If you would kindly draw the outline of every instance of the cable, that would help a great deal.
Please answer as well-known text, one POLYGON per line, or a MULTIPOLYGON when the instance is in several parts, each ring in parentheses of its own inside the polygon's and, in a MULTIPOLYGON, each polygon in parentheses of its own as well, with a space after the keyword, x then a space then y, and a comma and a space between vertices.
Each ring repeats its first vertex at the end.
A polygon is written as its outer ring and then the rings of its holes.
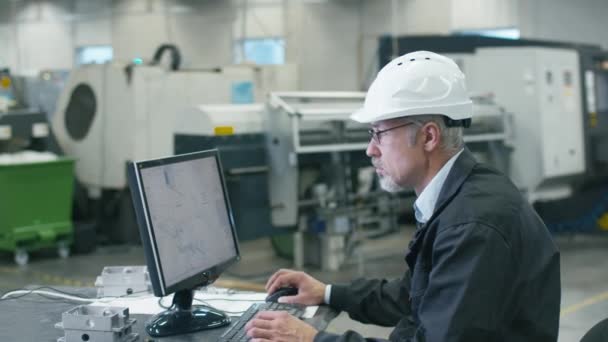
MULTIPOLYGON (((201 299, 199 298, 193 297, 193 301, 204 304, 205 305, 216 310, 228 313, 229 314, 241 314, 247 311, 246 310, 242 311, 237 311, 221 310, 214 306, 208 302, 217 301, 243 302, 250 302, 255 303, 264 302, 264 300, 254 299, 240 299, 224 297, 216 298, 201 299)), ((158 305, 164 309, 169 310, 173 309, 175 307, 175 303, 169 306, 163 305, 162 300, 168 297, 160 297, 158 300, 158 305)), ((228 288, 226 294, 229 296, 238 295, 235 289, 228 288)))
MULTIPOLYGON (((60 293, 77 297, 86 298, 88 297, 82 297, 75 293, 62 290, 56 288, 51 286, 45 285, 42 286, 37 287, 30 289, 26 289, 28 290, 32 290, 49 289, 54 291, 60 293)), ((17 288, 6 292, 7 295, 10 291, 11 292, 19 290, 26 290, 22 288, 17 288)))
POLYGON ((169 310, 173 308, 176 305, 172 304, 171 306, 166 306, 162 304, 162 300, 167 297, 160 297, 158 300, 158 305, 162 308, 169 310))
MULTIPOLYGON (((35 288, 26 290, 24 289, 14 289, 7 292, 1 297, 0 296, 0 301, 7 300, 16 299, 24 297, 30 294, 35 294, 36 291, 43 289, 49 289, 61 294, 68 296, 75 297, 83 299, 87 297, 78 296, 77 294, 71 293, 64 291, 48 286, 41 286, 35 288)), ((89 299, 91 298, 86 298, 89 299)))
POLYGON ((0 298, 0 300, 16 299, 32 294, 38 294, 45 295, 50 297, 54 297, 72 300, 73 301, 77 301, 91 303, 97 300, 95 300, 90 298, 78 297, 64 294, 60 293, 40 290, 18 290, 7 293, 0 298), (15 297, 13 296, 18 295, 15 297))
MULTIPOLYGON (((195 297, 194 300, 212 308, 218 310, 219 310, 208 302, 214 301, 218 301, 241 302, 248 302, 257 303, 264 302, 264 300, 252 299, 240 299, 224 297, 216 298, 211 298, 203 300, 195 297)), ((248 310, 238 311, 220 310, 229 314, 242 314, 248 310)), ((238 295, 235 289, 231 289, 229 288, 226 293, 230 296, 234 295, 238 295)))
POLYGON ((49 299, 55 300, 58 298, 71 300, 72 301, 89 303, 98 302, 108 302, 101 299, 112 299, 131 297, 136 294, 146 293, 149 291, 139 291, 121 296, 107 297, 100 298, 86 297, 64 291, 48 286, 43 286, 32 289, 26 290, 21 289, 11 290, 0 297, 0 301, 13 300, 21 298, 32 294, 36 294, 49 299), (49 289, 55 292, 41 291, 41 289, 49 289))
POLYGON ((38 299, 37 299, 29 297, 24 297, 19 299, 19 303, 24 303, 47 304, 51 304, 55 305, 58 304, 66 304, 71 306, 78 305, 88 305, 90 304, 85 304, 77 303, 73 301, 65 299, 61 299, 47 296, 41 294, 37 294, 42 298, 38 299))
MULTIPOLYGON (((252 303, 261 302, 265 302, 262 300, 240 299, 224 298, 217 298, 205 299, 205 300, 197 298, 193 298, 194 301, 201 303, 209 307, 219 311, 225 312, 231 314, 242 314, 247 310, 241 311, 235 311, 221 310, 214 306, 209 303, 211 301, 224 301, 247 302, 254 302, 252 303)), ((167 306, 162 303, 162 300, 168 297, 160 297, 158 300, 158 305, 164 309, 171 310, 176 305, 167 306)))
POLYGON ((245 312, 246 312, 246 310, 242 311, 236 311, 220 310, 207 302, 209 300, 203 300, 195 298, 194 299, 194 300, 203 304, 213 309, 223 312, 231 314, 241 314, 245 312))
POLYGON ((172 71, 178 70, 181 64, 181 55, 179 50, 176 45, 172 44, 163 44, 159 46, 154 54, 153 59, 150 65, 155 65, 160 64, 163 55, 166 50, 170 51, 171 57, 171 64, 170 66, 172 71))
MULTIPOLYGON (((74 301, 87 303, 102 302, 100 303, 108 302, 102 299, 114 300, 112 299, 131 297, 136 294, 145 293, 149 291, 140 291, 120 296, 99 298, 83 297, 48 286, 43 286, 33 289, 25 290, 19 289, 9 291, 0 297, 0 301, 14 300, 22 298, 30 295, 35 294, 54 301, 60 301, 69 304, 74 301), (46 288, 55 292, 40 290, 46 288), (66 299, 72 302, 62 301, 61 301, 61 299, 66 299)), ((264 300, 225 298, 212 298, 204 300, 196 298, 194 300, 212 308, 216 310, 219 310, 208 302, 215 301, 254 302, 264 302, 264 300)), ((168 310, 172 309, 175 305, 167 306, 162 303, 162 300, 167 297, 160 297, 158 300, 158 305, 164 309, 168 310)), ((236 311, 220 310, 230 314, 241 314, 247 311, 236 311)), ((26 301, 38 303, 48 303, 43 301, 27 300, 26 301)), ((230 288, 228 293, 230 296, 230 288)))
POLYGON ((115 299, 126 298, 130 299, 135 298, 146 297, 146 295, 138 296, 134 296, 137 294, 149 294, 148 290, 140 290, 142 291, 137 291, 130 294, 127 294, 119 296, 111 296, 99 298, 96 298, 95 302, 108 303, 115 299))

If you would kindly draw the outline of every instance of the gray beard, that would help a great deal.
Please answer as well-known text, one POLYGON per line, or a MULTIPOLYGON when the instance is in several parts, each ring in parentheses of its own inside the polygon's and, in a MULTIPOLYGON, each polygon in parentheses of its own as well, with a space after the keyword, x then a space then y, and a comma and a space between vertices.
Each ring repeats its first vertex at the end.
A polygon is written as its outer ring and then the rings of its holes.
POLYGON ((388 192, 393 193, 399 192, 405 190, 405 188, 399 185, 389 177, 385 176, 380 176, 379 179, 380 184, 381 188, 388 192))

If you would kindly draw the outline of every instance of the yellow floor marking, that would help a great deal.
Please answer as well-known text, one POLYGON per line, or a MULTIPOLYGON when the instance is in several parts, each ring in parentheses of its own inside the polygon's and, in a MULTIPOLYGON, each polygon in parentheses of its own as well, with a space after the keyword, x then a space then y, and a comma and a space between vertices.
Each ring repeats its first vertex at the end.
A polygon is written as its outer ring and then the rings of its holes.
POLYGON ((577 303, 568 306, 562 309, 560 313, 560 318, 578 311, 584 308, 598 303, 603 301, 608 300, 608 291, 606 291, 577 303))

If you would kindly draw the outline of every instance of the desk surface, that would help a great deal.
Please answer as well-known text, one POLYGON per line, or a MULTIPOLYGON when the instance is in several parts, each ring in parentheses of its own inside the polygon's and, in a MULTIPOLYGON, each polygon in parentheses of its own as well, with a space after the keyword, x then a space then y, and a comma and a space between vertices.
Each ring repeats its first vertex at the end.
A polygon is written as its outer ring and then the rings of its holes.
MULTIPOLYGON (((78 305, 78 303, 70 302, 64 302, 60 299, 49 299, 36 295, 29 295, 25 297, 0 302, 0 341, 19 341, 56 342, 58 338, 64 336, 63 330, 55 328, 55 324, 61 321, 62 313, 78 305)), ((189 334, 163 338, 151 338, 144 332, 144 324, 152 315, 131 314, 130 317, 138 320, 133 330, 140 335, 139 341, 215 341, 228 328, 226 327, 189 334)), ((320 330, 325 329, 331 320, 336 317, 337 312, 325 306, 321 306, 313 318, 305 320, 320 330)), ((91 288, 71 288, 63 287, 59 289, 72 293, 77 293, 84 296, 91 297, 95 296, 95 290, 91 288)), ((236 322, 236 316, 232 322, 236 322)))

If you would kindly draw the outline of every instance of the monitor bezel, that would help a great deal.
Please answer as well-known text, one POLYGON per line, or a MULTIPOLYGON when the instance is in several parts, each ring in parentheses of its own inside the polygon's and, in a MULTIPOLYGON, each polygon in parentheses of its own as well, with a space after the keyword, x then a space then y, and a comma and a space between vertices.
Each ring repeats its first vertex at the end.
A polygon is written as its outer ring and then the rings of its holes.
POLYGON ((130 186, 140 233, 154 294, 160 297, 181 290, 194 288, 211 284, 225 270, 240 259, 240 251, 233 213, 229 199, 218 149, 214 149, 149 160, 131 162, 128 168, 130 186), (167 286, 163 272, 163 266, 158 252, 151 218, 149 212, 149 208, 141 175, 142 169, 206 158, 213 158, 216 163, 223 193, 236 254, 229 259, 171 285, 167 286))

